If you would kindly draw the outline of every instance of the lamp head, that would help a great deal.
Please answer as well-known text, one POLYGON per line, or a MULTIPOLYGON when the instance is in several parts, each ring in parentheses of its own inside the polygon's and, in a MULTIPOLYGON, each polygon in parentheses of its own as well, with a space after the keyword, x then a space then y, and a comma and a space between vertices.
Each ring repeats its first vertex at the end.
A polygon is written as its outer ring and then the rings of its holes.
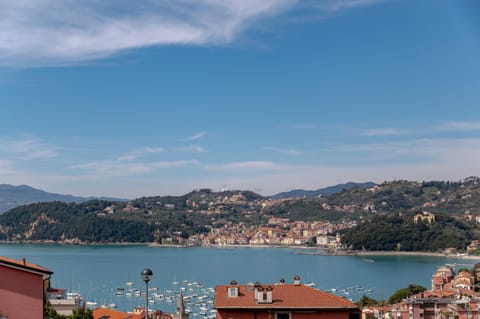
POLYGON ((142 278, 145 282, 149 282, 150 281, 152 276, 153 276, 153 273, 151 269, 147 268, 145 268, 142 272, 141 274, 142 278))

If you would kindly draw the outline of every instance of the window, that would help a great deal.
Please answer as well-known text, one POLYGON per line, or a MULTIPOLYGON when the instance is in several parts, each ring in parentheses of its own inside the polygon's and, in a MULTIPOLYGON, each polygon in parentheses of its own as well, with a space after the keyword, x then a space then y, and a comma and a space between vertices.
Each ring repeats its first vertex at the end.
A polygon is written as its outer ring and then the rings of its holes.
POLYGON ((349 313, 349 319, 360 319, 360 315, 359 313, 351 312, 353 313, 349 313))
POLYGON ((276 313, 276 318, 274 319, 290 319, 290 313, 283 312, 285 313, 276 313))
POLYGON ((228 296, 231 297, 238 297, 238 288, 236 287, 231 287, 229 288, 228 289, 228 296))

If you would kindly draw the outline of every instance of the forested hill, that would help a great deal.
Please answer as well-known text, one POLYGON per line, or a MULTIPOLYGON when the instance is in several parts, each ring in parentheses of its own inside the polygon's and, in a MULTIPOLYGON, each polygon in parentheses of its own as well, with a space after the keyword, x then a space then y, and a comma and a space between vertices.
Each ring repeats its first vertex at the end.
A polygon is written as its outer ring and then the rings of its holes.
POLYGON ((112 218, 99 218, 99 214, 111 206, 110 202, 97 200, 78 204, 58 202, 38 203, 15 208, 6 213, 0 215, 0 240, 33 241, 48 241, 78 243, 83 242, 91 243, 106 242, 152 242, 154 228, 151 224, 140 219, 112 218))
MULTIPOLYGON (((250 191, 234 191, 214 192, 209 189, 200 189, 181 196, 166 196, 144 197, 126 202, 95 200, 82 203, 65 203, 59 202, 39 203, 18 207, 0 215, 0 240, 49 240, 65 242, 143 242, 158 241, 164 238, 179 236, 185 238, 196 235, 209 233, 213 230, 237 225, 254 226, 268 226, 269 217, 285 218, 293 221, 303 221, 358 222, 357 232, 366 236, 353 237, 347 242, 355 248, 380 249, 364 242, 368 235, 375 233, 383 241, 382 236, 369 227, 385 228, 394 231, 405 229, 413 235, 421 225, 412 225, 406 216, 427 212, 440 216, 438 223, 428 230, 447 229, 453 224, 452 234, 460 229, 463 237, 452 237, 460 246, 476 235, 476 218, 480 218, 480 179, 473 177, 457 182, 433 181, 429 182, 393 181, 369 187, 357 187, 327 196, 295 199, 270 199, 250 191), (457 223, 469 219, 464 227, 457 223)), ((385 248, 400 243, 401 250, 414 249, 399 238, 385 240, 385 248)), ((422 236, 415 241, 425 241, 422 236)), ((425 249, 433 249, 422 244, 425 249)))
POLYGON ((480 232, 473 224, 442 214, 435 215, 435 220, 431 222, 418 220, 415 222, 414 214, 400 214, 396 215, 378 215, 373 218, 369 222, 365 222, 353 228, 346 230, 342 237, 342 241, 346 246, 356 250, 383 251, 392 251, 396 250, 407 251, 437 251, 452 247, 460 250, 465 248, 474 239, 480 238, 480 232))
POLYGON ((201 189, 182 196, 143 197, 127 202, 117 202, 94 200, 82 203, 69 203, 57 202, 37 203, 18 207, 0 215, 0 240, 19 241, 48 241, 77 243, 122 242, 147 242, 160 241, 162 237, 179 236, 186 238, 195 234, 208 233, 212 227, 223 227, 226 223, 241 222, 258 225, 265 222, 258 213, 261 208, 261 204, 265 199, 261 196, 249 191, 230 191, 215 193, 208 189, 201 189))

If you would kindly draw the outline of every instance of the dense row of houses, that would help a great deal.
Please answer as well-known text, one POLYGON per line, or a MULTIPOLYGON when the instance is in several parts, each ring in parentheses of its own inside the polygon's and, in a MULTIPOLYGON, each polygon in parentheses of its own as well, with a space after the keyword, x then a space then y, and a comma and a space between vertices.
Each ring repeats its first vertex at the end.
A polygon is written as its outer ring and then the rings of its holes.
POLYGON ((475 264, 473 271, 461 270, 456 274, 453 265, 447 265, 439 267, 432 276, 431 289, 406 298, 401 302, 394 305, 378 307, 367 308, 363 310, 363 315, 364 319, 382 318, 383 319, 469 319, 480 318, 480 293, 476 291, 478 286, 480 275, 480 264, 475 264))
POLYGON ((286 218, 270 218, 267 225, 263 226, 248 226, 243 223, 228 223, 220 228, 212 228, 208 234, 199 234, 193 235, 188 238, 183 238, 179 235, 177 238, 169 237, 163 239, 162 244, 177 244, 189 246, 232 245, 270 245, 287 246, 304 245, 308 243, 327 248, 339 248, 341 244, 340 236, 334 236, 328 235, 337 233, 342 230, 356 226, 356 222, 345 222, 333 223, 325 221, 308 222, 300 221, 292 221, 286 218))

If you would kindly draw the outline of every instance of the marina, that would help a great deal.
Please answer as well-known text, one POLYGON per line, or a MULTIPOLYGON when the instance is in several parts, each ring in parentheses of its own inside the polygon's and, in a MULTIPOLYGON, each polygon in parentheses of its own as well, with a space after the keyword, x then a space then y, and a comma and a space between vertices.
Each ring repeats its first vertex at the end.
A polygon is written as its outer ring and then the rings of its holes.
MULTIPOLYGON (((176 306, 178 304, 179 298, 183 298, 184 308, 186 313, 193 317, 211 318, 212 319, 216 317, 216 311, 213 307, 214 293, 215 291, 213 287, 206 287, 202 284, 198 282, 190 282, 186 279, 181 282, 173 281, 172 286, 167 288, 153 287, 149 287, 148 292, 148 296, 149 308, 168 309, 172 307, 172 304, 176 306)), ((127 303, 132 304, 137 304, 138 307, 144 307, 146 295, 144 287, 138 287, 132 282, 127 282, 124 286, 116 288, 114 292, 115 299, 117 303, 121 304, 127 303)), ((86 306, 92 310, 98 307, 113 308, 118 308, 116 303, 111 303, 99 305, 96 301, 87 301, 86 306)))
POLYGON ((295 249, 275 248, 236 248, 232 249, 212 248, 191 248, 185 249, 150 247, 141 245, 99 246, 11 244, 0 244, 0 255, 21 260, 24 256, 30 262, 42 265, 54 272, 51 283, 54 288, 63 288, 72 293, 82 294, 88 308, 109 307, 122 311, 130 311, 137 307, 145 307, 145 285, 139 273, 146 267, 152 268, 153 274, 149 287, 148 301, 150 309, 174 314, 181 294, 187 312, 194 318, 215 317, 215 312, 213 308, 215 287, 226 284, 234 280, 242 284, 258 281, 263 284, 277 284, 282 277, 290 284, 294 275, 300 275, 303 284, 355 301, 364 295, 377 299, 386 299, 397 290, 413 283, 429 287, 431 283, 431 274, 441 265, 449 263, 458 264, 458 269, 474 264, 475 260, 445 258, 430 256, 368 256, 369 262, 363 256, 328 256, 297 254, 295 249))

